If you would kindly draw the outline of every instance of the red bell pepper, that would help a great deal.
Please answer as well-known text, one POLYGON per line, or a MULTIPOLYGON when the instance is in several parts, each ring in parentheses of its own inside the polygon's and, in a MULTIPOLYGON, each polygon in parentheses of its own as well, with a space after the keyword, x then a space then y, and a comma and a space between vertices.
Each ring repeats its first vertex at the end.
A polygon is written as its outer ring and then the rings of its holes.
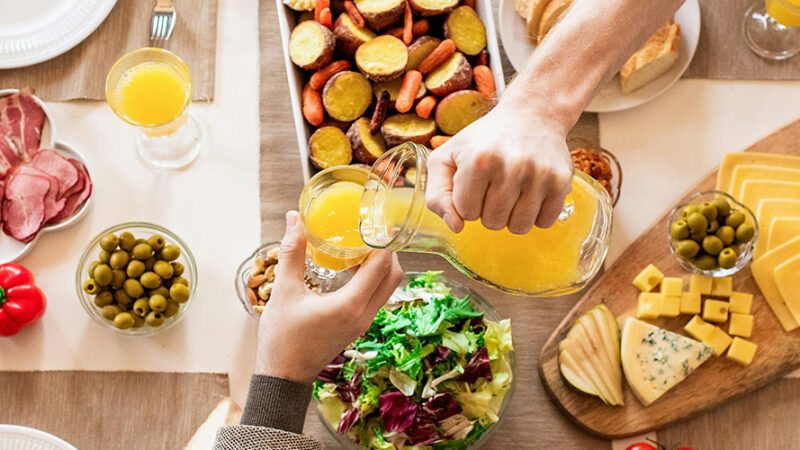
POLYGON ((33 274, 23 266, 12 263, 0 264, 0 336, 12 336, 19 332, 22 327, 34 324, 43 316, 46 308, 46 299, 42 291, 35 286, 33 274))

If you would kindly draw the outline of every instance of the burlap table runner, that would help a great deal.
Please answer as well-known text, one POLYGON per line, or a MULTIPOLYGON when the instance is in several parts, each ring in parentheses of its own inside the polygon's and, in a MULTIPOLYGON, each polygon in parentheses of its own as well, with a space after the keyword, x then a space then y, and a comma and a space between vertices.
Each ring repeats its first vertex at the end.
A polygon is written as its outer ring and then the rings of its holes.
POLYGON ((800 80, 800 56, 783 61, 772 61, 761 58, 751 51, 746 42, 743 27, 744 14, 751 5, 765 0, 700 0, 701 16, 701 32, 698 47, 691 64, 684 76, 686 78, 753 80, 800 80))
POLYGON ((33 427, 56 435, 82 450, 181 449, 221 399, 229 395, 228 374, 203 373, 47 371, 43 372, 0 372, 0 423, 33 427))
MULTIPOLYGON (((104 86, 107 73, 115 61, 124 54, 137 48, 149 46, 151 12, 156 2, 140 0, 119 0, 104 22, 88 38, 71 50, 53 59, 30 67, 0 70, 0 88, 34 87, 38 95, 48 101, 60 101, 78 99, 105 100, 104 86)), ((197 101, 214 100, 217 15, 218 0, 174 0, 177 13, 177 20, 172 38, 164 43, 163 47, 176 53, 187 63, 193 78, 193 99, 197 101)))

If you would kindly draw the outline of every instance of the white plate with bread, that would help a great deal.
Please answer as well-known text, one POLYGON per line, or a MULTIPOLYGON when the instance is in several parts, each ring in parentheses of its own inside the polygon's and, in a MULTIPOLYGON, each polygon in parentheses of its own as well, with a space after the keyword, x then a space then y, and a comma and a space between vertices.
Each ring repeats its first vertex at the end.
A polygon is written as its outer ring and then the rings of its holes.
MULTIPOLYGON (((601 89, 585 110, 591 112, 609 112, 629 109, 645 103, 663 93, 679 79, 688 67, 695 53, 699 39, 701 18, 698 0, 687 0, 674 16, 674 24, 665 25, 622 67, 623 78, 618 74, 601 89)), ((500 0, 499 13, 499 28, 501 41, 511 64, 516 70, 520 70, 536 47, 536 37, 547 33, 570 4, 572 0, 500 0)))

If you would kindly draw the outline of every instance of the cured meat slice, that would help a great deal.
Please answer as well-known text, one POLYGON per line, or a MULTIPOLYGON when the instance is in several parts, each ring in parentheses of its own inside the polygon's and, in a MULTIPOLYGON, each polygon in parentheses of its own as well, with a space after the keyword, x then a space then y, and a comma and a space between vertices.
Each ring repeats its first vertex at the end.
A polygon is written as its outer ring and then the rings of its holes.
POLYGON ((45 178, 49 184, 49 188, 43 200, 45 210, 43 223, 48 221, 59 214, 63 210, 66 200, 57 198, 58 188, 58 180, 54 177, 43 171, 28 165, 21 165, 14 168, 8 175, 8 182, 10 183, 16 178, 21 177, 37 176, 45 178))
POLYGON ((66 193, 78 183, 79 177, 78 169, 64 157, 54 150, 39 150, 33 157, 31 161, 32 166, 47 173, 55 178, 58 182, 58 186, 57 199, 65 198, 66 193))
POLYGON ((21 140, 18 136, 14 136, 10 126, 0 123, 0 177, 2 177, 13 167, 19 164, 22 161, 17 153, 21 140))
POLYGON ((79 180, 76 186, 81 185, 79 190, 72 189, 70 193, 66 198, 66 202, 62 211, 48 222, 50 224, 58 223, 69 217, 82 207, 91 194, 93 187, 88 172, 83 164, 73 159, 68 159, 69 163, 73 165, 77 170, 79 174, 79 180))
POLYGON ((30 88, 22 88, 20 92, 0 98, 0 123, 10 127, 12 135, 19 138, 15 151, 21 160, 29 161, 40 147, 41 135, 45 119, 45 112, 31 96, 34 91, 30 88))
POLYGON ((2 208, 3 226, 3 231, 10 236, 22 242, 30 242, 38 233, 45 220, 45 198, 51 190, 51 181, 45 176, 29 172, 11 173, 5 184, 2 208))

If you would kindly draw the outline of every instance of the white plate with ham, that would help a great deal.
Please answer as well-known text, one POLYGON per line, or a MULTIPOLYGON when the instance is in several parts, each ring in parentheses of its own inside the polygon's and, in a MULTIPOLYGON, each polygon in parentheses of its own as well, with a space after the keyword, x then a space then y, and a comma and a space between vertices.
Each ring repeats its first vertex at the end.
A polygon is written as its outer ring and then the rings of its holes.
POLYGON ((0 194, 0 221, 2 232, 0 236, 0 263, 18 260, 30 251, 43 232, 67 228, 85 216, 90 204, 93 185, 85 157, 74 148, 57 139, 54 122, 45 104, 27 88, 20 90, 12 89, 0 90, 0 194))

